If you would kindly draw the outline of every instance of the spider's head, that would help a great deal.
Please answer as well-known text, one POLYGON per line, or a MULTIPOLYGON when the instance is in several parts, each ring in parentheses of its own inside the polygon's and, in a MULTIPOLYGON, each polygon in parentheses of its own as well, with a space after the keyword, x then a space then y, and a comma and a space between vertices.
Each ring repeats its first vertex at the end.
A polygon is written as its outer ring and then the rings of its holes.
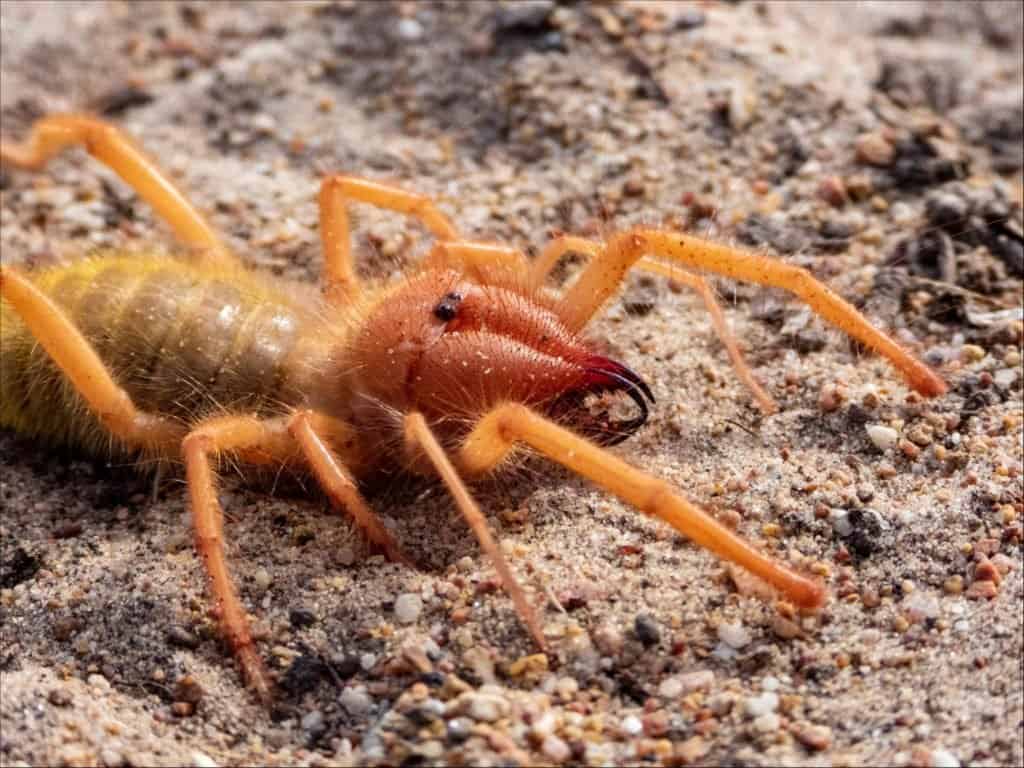
POLYGON ((443 437, 458 438, 485 412, 502 402, 516 401, 540 410, 602 444, 614 444, 628 437, 645 423, 653 397, 647 385, 626 366, 597 354, 592 346, 566 326, 555 302, 515 286, 478 283, 455 271, 427 271, 389 292, 370 312, 357 337, 350 363, 359 379, 354 389, 400 412, 421 410, 443 437), (625 394, 639 413, 631 418, 616 419, 608 415, 604 395, 625 394))

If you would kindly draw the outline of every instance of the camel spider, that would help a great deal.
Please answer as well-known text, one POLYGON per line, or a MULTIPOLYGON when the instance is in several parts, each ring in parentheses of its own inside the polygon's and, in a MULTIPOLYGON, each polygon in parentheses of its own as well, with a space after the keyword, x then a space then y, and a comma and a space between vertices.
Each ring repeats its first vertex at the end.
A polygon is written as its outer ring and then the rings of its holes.
POLYGON ((929 397, 945 392, 945 382, 803 269, 686 234, 640 227, 614 234, 604 243, 559 236, 532 262, 514 248, 464 240, 429 198, 368 180, 337 175, 324 178, 318 198, 325 273, 322 298, 303 285, 286 286, 243 268, 197 211, 158 168, 117 128, 88 116, 64 115, 40 119, 24 143, 0 143, 0 162, 37 170, 64 148, 79 144, 136 190, 201 258, 189 262, 126 254, 99 256, 29 274, 0 266, 3 306, 0 422, 24 433, 90 447, 184 462, 197 550, 202 557, 223 630, 250 684, 266 702, 272 693, 225 559, 222 512, 217 498, 214 462, 228 454, 250 464, 305 466, 336 505, 348 512, 371 541, 394 559, 405 560, 396 542, 360 494, 355 479, 388 462, 413 472, 438 474, 496 569, 519 615, 538 645, 545 644, 533 609, 512 573, 463 479, 494 471, 520 443, 579 474, 769 583, 798 605, 812 609, 825 601, 825 587, 766 557, 670 487, 607 450, 644 424, 653 394, 628 367, 598 354, 581 333, 634 266, 674 278, 701 293, 740 375, 765 411, 775 409, 772 399, 756 384, 728 330, 702 271, 787 289, 834 325, 889 359, 915 390, 929 397), (420 267, 383 286, 364 286, 353 269, 347 206, 353 200, 411 216, 433 233, 435 243, 420 267), (560 295, 542 285, 553 265, 569 250, 591 256, 575 282, 560 295), (584 406, 587 395, 623 393, 639 408, 636 418, 615 421, 584 406))

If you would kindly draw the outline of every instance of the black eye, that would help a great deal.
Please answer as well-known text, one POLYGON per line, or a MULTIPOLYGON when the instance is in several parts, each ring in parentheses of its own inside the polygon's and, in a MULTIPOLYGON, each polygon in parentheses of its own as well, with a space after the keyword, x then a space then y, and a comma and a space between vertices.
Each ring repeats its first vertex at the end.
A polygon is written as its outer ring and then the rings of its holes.
POLYGON ((455 318, 457 314, 458 304, 462 301, 463 297, 461 294, 452 292, 445 295, 434 309, 433 312, 434 316, 443 321, 447 322, 455 318))

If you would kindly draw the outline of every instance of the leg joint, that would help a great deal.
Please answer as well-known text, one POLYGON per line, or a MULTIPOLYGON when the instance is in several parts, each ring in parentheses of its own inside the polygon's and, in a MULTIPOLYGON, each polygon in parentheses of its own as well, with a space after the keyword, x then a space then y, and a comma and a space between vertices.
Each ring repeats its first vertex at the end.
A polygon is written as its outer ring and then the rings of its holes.
POLYGON ((673 488, 664 481, 655 481, 649 487, 645 496, 637 506, 643 513, 649 516, 657 517, 661 511, 665 508, 667 500, 674 496, 673 488))

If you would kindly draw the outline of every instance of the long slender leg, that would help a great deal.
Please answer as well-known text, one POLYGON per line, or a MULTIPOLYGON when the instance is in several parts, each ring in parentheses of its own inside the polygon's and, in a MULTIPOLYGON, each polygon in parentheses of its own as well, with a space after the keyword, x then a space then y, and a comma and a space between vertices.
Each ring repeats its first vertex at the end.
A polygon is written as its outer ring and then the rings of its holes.
POLYGON ((797 574, 786 567, 762 554, 680 495, 668 484, 628 464, 607 451, 518 404, 507 404, 496 408, 481 419, 465 441, 457 456, 458 465, 469 475, 487 472, 501 463, 520 440, 548 458, 583 476, 647 514, 665 521, 698 544, 725 559, 735 562, 780 590, 795 603, 806 608, 816 608, 824 602, 825 591, 822 585, 797 574))
POLYGON ((288 421, 288 430, 297 443, 322 488, 338 506, 348 511, 373 544, 381 548, 391 560, 413 566, 411 559, 405 556, 387 529, 362 497, 350 475, 328 443, 340 444, 353 437, 351 428, 325 416, 311 411, 299 411, 288 421))
POLYGON ((210 583, 211 592, 218 609, 220 625, 224 636, 241 664, 245 678, 265 704, 271 700, 271 684, 254 645, 247 615, 238 597, 225 557, 223 537, 223 513, 216 494, 216 476, 210 462, 227 451, 243 451, 250 461, 260 453, 268 459, 294 454, 294 445, 282 419, 263 421, 247 416, 229 416, 215 418, 199 424, 182 440, 181 449, 185 461, 196 548, 203 560, 210 583))
POLYGON ((184 243, 211 257, 230 260, 230 255, 212 228, 159 168, 123 133, 111 124, 84 115, 58 115, 40 119, 34 126, 27 140, 22 143, 0 142, 0 163, 33 170, 39 170, 53 157, 67 147, 77 145, 84 147, 92 156, 112 169, 164 218, 184 243))
POLYGON ((735 337, 729 329, 722 309, 709 282, 700 276, 673 266, 642 257, 637 263, 638 268, 667 277, 691 288, 700 295, 711 318, 713 327, 726 348, 738 377, 751 392, 765 414, 775 413, 778 409, 774 400, 759 384, 745 360, 735 337))
POLYGON ((363 202, 411 216, 418 220, 440 240, 458 240, 458 232, 429 197, 405 191, 394 186, 350 176, 334 175, 323 179, 319 195, 320 223, 324 262, 325 295, 333 302, 341 302, 356 295, 359 287, 353 264, 347 204, 351 201, 363 202))
POLYGON ((28 279, 9 267, 0 265, 0 296, 10 303, 37 341, 71 382, 103 425, 115 436, 131 446, 158 451, 174 447, 185 433, 184 427, 178 422, 138 410, 127 393, 114 381, 103 362, 89 343, 60 308, 45 295, 28 279))
MULTIPOLYGON (((711 318, 714 329, 725 347, 739 378, 751 392, 764 413, 770 414, 778 410, 774 400, 758 383, 743 356, 736 339, 729 328, 722 310, 709 283, 701 277, 685 270, 645 258, 640 258, 635 267, 672 279, 693 289, 700 295, 711 318)), ((578 237, 562 235, 552 240, 544 249, 531 266, 530 283, 535 288, 541 286, 547 276, 565 253, 572 251, 582 253, 594 258, 598 257, 605 248, 601 243, 578 237)))
POLYGON ((407 446, 414 451, 421 451, 429 459, 454 498, 456 503, 484 551, 494 564, 505 590, 511 597, 519 615, 526 625, 537 645, 543 649, 545 645, 543 636, 533 610, 491 534, 484 517, 450 460, 438 442, 421 414, 413 412, 405 416, 405 437, 407 446))
POLYGON ((567 324, 574 329, 582 328, 619 286, 626 272, 645 254, 651 254, 699 271, 704 270, 735 279, 782 288, 798 296, 818 314, 850 336, 888 358, 915 390, 926 396, 938 396, 947 390, 945 382, 929 368, 903 349, 891 338, 874 327, 855 308, 813 277, 808 271, 767 257, 695 237, 662 230, 638 228, 614 235, 605 248, 584 270, 564 296, 567 324))

